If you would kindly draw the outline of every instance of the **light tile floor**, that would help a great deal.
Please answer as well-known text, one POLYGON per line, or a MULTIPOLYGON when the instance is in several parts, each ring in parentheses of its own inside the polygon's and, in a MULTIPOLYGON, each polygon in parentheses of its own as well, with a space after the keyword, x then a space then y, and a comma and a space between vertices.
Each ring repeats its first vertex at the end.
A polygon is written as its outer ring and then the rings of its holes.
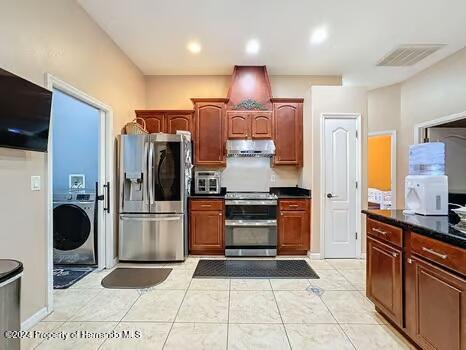
MULTIPOLYGON (((191 279, 199 257, 190 257, 183 263, 151 265, 157 267, 172 267, 173 271, 165 282, 147 290, 113 290, 101 288, 100 282, 110 271, 93 272, 69 289, 55 291, 55 311, 31 330, 39 332, 55 332, 52 334, 79 334, 88 336, 69 339, 29 339, 22 342, 22 349, 177 349, 305 349, 354 350, 413 349, 402 337, 375 312, 373 304, 364 295, 365 273, 365 260, 313 260, 303 257, 322 278, 309 280, 295 279, 191 279), (95 337, 96 332, 113 335, 105 337, 95 337), (82 331, 89 333, 73 333, 82 331)), ((122 264, 121 266, 142 267, 138 265, 122 264)))

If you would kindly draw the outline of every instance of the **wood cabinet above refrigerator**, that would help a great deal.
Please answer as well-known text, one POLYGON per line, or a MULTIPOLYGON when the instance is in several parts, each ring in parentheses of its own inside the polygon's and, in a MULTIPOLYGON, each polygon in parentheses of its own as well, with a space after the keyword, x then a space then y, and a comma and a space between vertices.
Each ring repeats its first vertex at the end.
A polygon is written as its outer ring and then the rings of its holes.
POLYGON ((149 133, 165 133, 176 134, 177 130, 189 131, 193 134, 194 130, 193 125, 193 118, 194 110, 135 110, 136 117, 144 119, 146 123, 146 128, 149 133))

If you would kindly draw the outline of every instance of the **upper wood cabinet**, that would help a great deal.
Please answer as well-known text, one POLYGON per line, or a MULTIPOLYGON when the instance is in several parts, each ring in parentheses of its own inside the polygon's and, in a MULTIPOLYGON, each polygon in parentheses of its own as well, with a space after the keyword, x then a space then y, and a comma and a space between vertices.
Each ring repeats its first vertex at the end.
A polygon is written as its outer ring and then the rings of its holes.
POLYGON ((226 99, 192 99, 195 106, 195 113, 194 117, 195 123, 195 131, 194 144, 195 148, 194 157, 194 165, 217 166, 226 166, 225 153, 226 132, 225 111, 226 99))
POLYGON ((155 113, 151 114, 141 113, 141 111, 136 111, 137 117, 140 118, 144 119, 144 120, 146 124, 146 128, 149 133, 158 133, 165 132, 165 117, 163 113, 155 113))
POLYGON ((188 131, 193 133, 193 118, 194 110, 136 110, 136 116, 145 120, 146 124, 146 128, 149 133, 165 133, 176 134, 177 129, 178 130, 188 131))
POLYGON ((251 135, 253 139, 271 139, 273 136, 273 131, 272 112, 260 111, 251 113, 251 135))
POLYGON ((189 131, 192 132, 193 130, 193 121, 192 114, 175 114, 171 115, 167 115, 166 118, 166 127, 167 133, 175 134, 177 130, 189 131))
POLYGON ((303 165, 303 99, 283 99, 273 98, 273 127, 274 139, 276 148, 274 160, 274 165, 294 165, 300 167, 303 165))
POLYGON ((227 111, 228 131, 228 139, 245 139, 251 136, 250 128, 251 130, 250 123, 250 112, 232 111, 227 111))
POLYGON ((227 111, 228 131, 228 139, 269 139, 273 137, 272 131, 273 127, 272 118, 272 112, 268 111, 227 111))

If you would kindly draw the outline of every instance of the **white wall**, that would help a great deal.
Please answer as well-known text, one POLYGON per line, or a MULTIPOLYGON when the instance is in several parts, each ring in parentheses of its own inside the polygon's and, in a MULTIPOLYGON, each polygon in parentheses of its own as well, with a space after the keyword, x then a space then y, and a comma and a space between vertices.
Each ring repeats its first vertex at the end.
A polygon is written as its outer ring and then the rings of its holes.
MULTIPOLYGON (((15 0, 13 1, 0 1, 0 67, 19 75, 40 85, 45 86, 45 74, 50 73, 112 107, 114 112, 114 129, 117 134, 124 123, 132 117, 134 108, 145 107, 145 81, 142 74, 112 41, 74 0, 15 0)), ((0 148, 0 220, 2 224, 0 232, 0 258, 15 258, 24 262, 24 273, 22 291, 21 319, 24 321, 45 307, 47 287, 46 243, 47 207, 47 154, 6 149, 0 148), (30 175, 40 175, 42 180, 42 191, 30 192, 30 175)))
POLYGON ((99 110, 76 99, 57 90, 54 90, 52 109, 53 119, 53 146, 54 150, 53 161, 53 192, 69 190, 69 174, 83 174, 85 178, 86 189, 95 190, 95 185, 98 180, 99 164, 100 111, 99 110))
MULTIPOLYGON (((362 128, 360 137, 362 141, 362 188, 367 188, 367 103, 368 105, 367 91, 365 88, 349 87, 334 87, 316 86, 312 88, 312 159, 311 168, 308 172, 312 183, 312 202, 311 252, 316 253, 320 252, 321 233, 320 228, 321 223, 320 218, 321 213, 320 200, 323 195, 320 184, 321 180, 320 174, 321 164, 321 145, 322 141, 320 135, 321 130, 322 114, 327 113, 356 113, 361 114, 361 124, 362 128)), ((363 193, 362 204, 362 208, 367 207, 367 193, 363 193)), ((361 235, 361 241, 364 242, 364 235, 361 235)), ((310 163, 308 157, 303 161, 310 163)), ((366 232, 363 228, 362 233, 366 232)))
POLYGON ((397 208, 404 208, 404 180, 408 172, 408 146, 414 143, 414 128, 416 124, 436 119, 445 116, 466 111, 466 47, 452 55, 410 78, 398 84, 392 86, 374 90, 369 93, 369 128, 370 132, 394 128, 398 129, 397 142, 397 208), (389 116, 396 115, 399 109, 399 122, 389 116))

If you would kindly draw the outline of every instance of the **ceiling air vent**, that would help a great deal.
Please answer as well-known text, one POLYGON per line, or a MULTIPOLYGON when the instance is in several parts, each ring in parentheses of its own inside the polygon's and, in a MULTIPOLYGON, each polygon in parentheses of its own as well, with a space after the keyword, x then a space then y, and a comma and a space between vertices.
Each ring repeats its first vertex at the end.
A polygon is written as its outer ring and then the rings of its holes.
POLYGON ((444 44, 435 44, 425 45, 419 44, 421 45, 404 45, 400 46, 389 53, 377 63, 377 66, 410 66, 415 64, 432 54, 444 46, 444 44))

